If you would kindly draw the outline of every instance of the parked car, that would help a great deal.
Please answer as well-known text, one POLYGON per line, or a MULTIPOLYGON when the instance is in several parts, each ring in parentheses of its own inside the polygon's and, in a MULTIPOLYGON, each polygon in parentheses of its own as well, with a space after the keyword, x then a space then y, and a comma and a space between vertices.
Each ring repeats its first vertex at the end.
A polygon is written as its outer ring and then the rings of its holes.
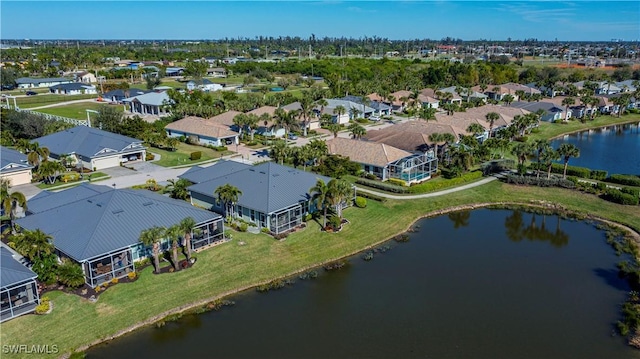
POLYGON ((380 121, 381 118, 379 116, 375 115, 372 116, 368 119, 375 122, 380 121))
POLYGON ((297 140, 298 138, 298 136, 296 134, 290 133, 289 132, 288 137, 291 140, 297 140))
POLYGON ((37 95, 37 92, 32 91, 28 91, 24 94, 27 96, 32 96, 37 95))

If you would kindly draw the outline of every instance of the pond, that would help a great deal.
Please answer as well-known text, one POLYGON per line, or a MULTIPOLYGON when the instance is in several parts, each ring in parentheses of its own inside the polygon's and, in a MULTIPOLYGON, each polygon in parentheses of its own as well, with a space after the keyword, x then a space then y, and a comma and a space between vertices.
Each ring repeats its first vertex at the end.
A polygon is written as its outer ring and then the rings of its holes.
POLYGON ((565 137, 552 141, 552 147, 557 148, 563 143, 571 143, 577 146, 580 150, 581 154, 579 158, 570 158, 569 165, 605 170, 610 174, 633 174, 640 175, 640 123, 619 125, 586 131, 564 136, 565 137))
POLYGON ((214 312, 186 316, 161 328, 149 327, 89 350, 87 358, 149 357, 162 358, 412 358, 640 358, 640 352, 626 346, 624 339, 615 334, 615 322, 620 319, 620 305, 629 289, 625 281, 619 279, 615 265, 620 259, 606 242, 604 233, 591 224, 516 211, 482 209, 418 221, 408 243, 387 242, 391 249, 383 253, 375 253, 373 260, 364 262, 362 254, 352 257, 345 268, 329 272, 319 269, 318 279, 296 280, 293 285, 266 294, 249 291, 232 296, 237 305, 214 312))

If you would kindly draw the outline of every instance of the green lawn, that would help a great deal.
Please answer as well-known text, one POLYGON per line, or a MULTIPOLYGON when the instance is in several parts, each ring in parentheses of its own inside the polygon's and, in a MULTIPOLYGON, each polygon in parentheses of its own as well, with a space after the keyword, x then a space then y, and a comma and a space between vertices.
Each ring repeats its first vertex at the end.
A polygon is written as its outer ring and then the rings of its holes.
POLYGON ((388 201, 384 203, 369 201, 366 209, 350 208, 343 213, 350 222, 339 234, 319 232, 319 225, 313 222, 305 229, 288 237, 286 241, 277 241, 263 234, 233 233, 235 240, 199 253, 197 264, 191 269, 171 274, 153 275, 149 267, 143 270, 138 281, 130 284, 119 284, 109 289, 94 303, 60 292, 47 294, 54 302, 53 312, 45 316, 28 315, 3 323, 0 338, 3 344, 35 343, 56 344, 62 352, 67 352, 111 336, 128 327, 144 321, 153 322, 168 314, 171 309, 220 297, 240 289, 247 288, 361 251, 407 229, 413 221, 429 212, 474 203, 499 203, 504 202, 530 204, 545 200, 562 205, 569 209, 622 222, 640 231, 640 212, 637 207, 617 205, 580 192, 553 188, 519 187, 495 182, 446 196, 410 201, 388 201), (239 241, 246 242, 242 247, 238 245, 239 241))
POLYGON ((610 116, 608 115, 596 117, 593 121, 589 120, 585 123, 583 123, 577 120, 572 120, 566 123, 556 123, 542 122, 539 127, 539 132, 528 135, 532 139, 545 138, 552 139, 561 135, 596 128, 624 123, 636 122, 640 122, 640 114, 625 114, 619 118, 615 116, 610 116))
POLYGON ((153 162, 159 166, 169 167, 187 165, 196 165, 198 163, 221 158, 221 157, 234 153, 229 151, 220 152, 206 147, 181 143, 179 143, 176 151, 171 151, 155 148, 150 148, 148 151, 161 156, 160 160, 153 162), (202 158, 193 162, 190 158, 190 154, 199 150, 202 154, 202 158))
MULTIPOLYGON (((16 98, 16 101, 19 107, 25 109, 59 103, 70 101, 85 99, 94 99, 98 97, 97 95, 70 95, 48 94, 38 94, 40 95, 16 98)), ((12 104, 12 101, 9 102, 12 104)))
MULTIPOLYGON (((60 186, 69 185, 70 187, 74 185, 78 185, 82 183, 82 181, 78 181, 72 184, 74 182, 65 183, 57 179, 53 184, 49 184, 41 183, 37 184, 36 186, 41 189, 49 189, 60 186)), ((111 177, 105 173, 101 172, 95 172, 84 175, 84 179, 90 182, 90 181, 103 180, 111 177)))
MULTIPOLYGON (((122 112, 123 110, 123 106, 108 105, 108 104, 92 102, 84 102, 82 103, 78 103, 48 108, 38 109, 34 111, 76 119, 87 119, 87 109, 97 111, 104 106, 115 106, 117 111, 122 112)), ((95 118, 96 114, 90 114, 91 118, 95 118)))

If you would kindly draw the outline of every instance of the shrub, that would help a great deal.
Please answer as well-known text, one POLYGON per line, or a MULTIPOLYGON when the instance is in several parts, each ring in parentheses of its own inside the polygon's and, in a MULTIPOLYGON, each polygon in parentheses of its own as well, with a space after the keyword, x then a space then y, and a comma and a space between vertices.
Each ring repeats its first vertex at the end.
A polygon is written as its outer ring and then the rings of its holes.
POLYGON ((373 174, 368 172, 363 172, 362 175, 363 178, 371 180, 375 180, 377 179, 376 175, 373 174))
POLYGON ((357 196, 355 200, 355 203, 356 207, 361 208, 365 208, 367 204, 366 199, 360 196, 357 196))
POLYGON ((118 283, 119 281, 119 279, 118 278, 114 278, 111 280, 111 284, 115 284, 114 285, 118 283))
POLYGON ((48 302, 42 302, 41 304, 37 305, 35 309, 35 313, 40 315, 44 314, 48 312, 50 308, 50 302, 46 301, 48 302))
POLYGON ((389 192, 396 193, 406 193, 409 189, 387 182, 383 182, 361 178, 356 180, 356 184, 360 184, 369 187, 382 190, 389 192))
POLYGON ((202 154, 202 152, 200 151, 194 151, 196 152, 191 152, 190 157, 191 160, 199 160, 201 158, 202 154))
POLYGON ((308 213, 304 215, 303 220, 305 222, 307 222, 313 218, 312 214, 308 213))
POLYGON ((331 215, 333 216, 330 216, 327 222, 329 226, 331 226, 334 230, 338 230, 341 226, 341 219, 340 217, 336 215, 331 215))
POLYGON ((127 275, 127 276, 130 280, 134 280, 137 276, 136 272, 129 272, 127 275))
POLYGON ((73 288, 77 288, 85 284, 85 280, 84 271, 80 265, 76 264, 70 260, 64 260, 62 264, 58 268, 58 280, 63 284, 69 287, 73 288))
POLYGON ((640 197, 640 189, 628 187, 623 187, 622 189, 621 187, 621 192, 632 195, 636 197, 640 197))
POLYGON ((76 172, 68 172, 61 175, 61 181, 65 182, 65 183, 74 181, 78 181, 80 178, 80 174, 76 172))
POLYGON ((248 229, 248 224, 246 223, 242 223, 238 226, 238 230, 241 232, 246 232, 248 229))
POLYGON ((480 171, 472 171, 464 174, 460 177, 449 179, 445 181, 436 182, 432 182, 428 181, 409 187, 407 193, 424 193, 438 190, 459 185, 476 180, 483 177, 483 173, 480 171))
POLYGON ((387 198, 383 197, 373 194, 360 191, 362 192, 358 192, 358 196, 376 201, 381 202, 386 202, 387 198))
POLYGON ((147 161, 151 161, 155 159, 155 155, 153 153, 149 152, 147 152, 146 155, 145 160, 147 161))
POLYGON ((635 196, 631 194, 625 193, 620 190, 614 189, 609 187, 605 192, 602 197, 606 200, 616 203, 624 205, 639 205, 639 200, 638 196, 635 196))
POLYGON ((388 182, 391 183, 401 186, 408 186, 407 182, 403 180, 394 178, 390 178, 389 177, 388 182))
POLYGON ((592 170, 589 178, 592 179, 601 181, 605 180, 608 174, 608 172, 603 170, 592 170))
POLYGON ((94 290, 97 294, 98 293, 103 289, 99 286, 98 286, 97 287, 96 286, 94 290))
POLYGON ((221 152, 227 151, 228 148, 225 146, 218 146, 216 149, 216 151, 221 152))
POLYGON ((571 189, 575 188, 575 183, 567 179, 557 178, 559 177, 553 177, 549 179, 542 177, 538 178, 533 176, 526 176, 510 174, 506 178, 506 182, 521 185, 530 185, 542 187, 558 187, 571 189))
POLYGON ((629 186, 633 186, 640 187, 640 177, 631 175, 613 174, 612 175, 605 180, 605 181, 629 186))

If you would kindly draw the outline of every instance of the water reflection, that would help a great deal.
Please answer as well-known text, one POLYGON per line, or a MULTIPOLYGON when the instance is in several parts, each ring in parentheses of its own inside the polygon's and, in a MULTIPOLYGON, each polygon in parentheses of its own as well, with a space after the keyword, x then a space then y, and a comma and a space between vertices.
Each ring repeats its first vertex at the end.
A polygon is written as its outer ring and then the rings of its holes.
POLYGON ((461 227, 467 227, 469 224, 469 220, 471 216, 471 212, 469 211, 460 211, 456 212, 452 212, 448 214, 448 218, 452 221, 455 229, 457 229, 461 227))
POLYGON ((522 211, 518 210, 514 210, 512 214, 505 219, 505 228, 507 237, 512 241, 518 242, 524 239, 532 241, 547 241, 554 247, 559 248, 567 245, 569 240, 569 235, 562 230, 560 224, 561 221, 560 216, 555 216, 557 220, 554 232, 547 228, 546 219, 546 215, 541 216, 541 222, 538 226, 537 221, 536 214, 531 214, 531 219, 528 225, 525 224, 522 211))

